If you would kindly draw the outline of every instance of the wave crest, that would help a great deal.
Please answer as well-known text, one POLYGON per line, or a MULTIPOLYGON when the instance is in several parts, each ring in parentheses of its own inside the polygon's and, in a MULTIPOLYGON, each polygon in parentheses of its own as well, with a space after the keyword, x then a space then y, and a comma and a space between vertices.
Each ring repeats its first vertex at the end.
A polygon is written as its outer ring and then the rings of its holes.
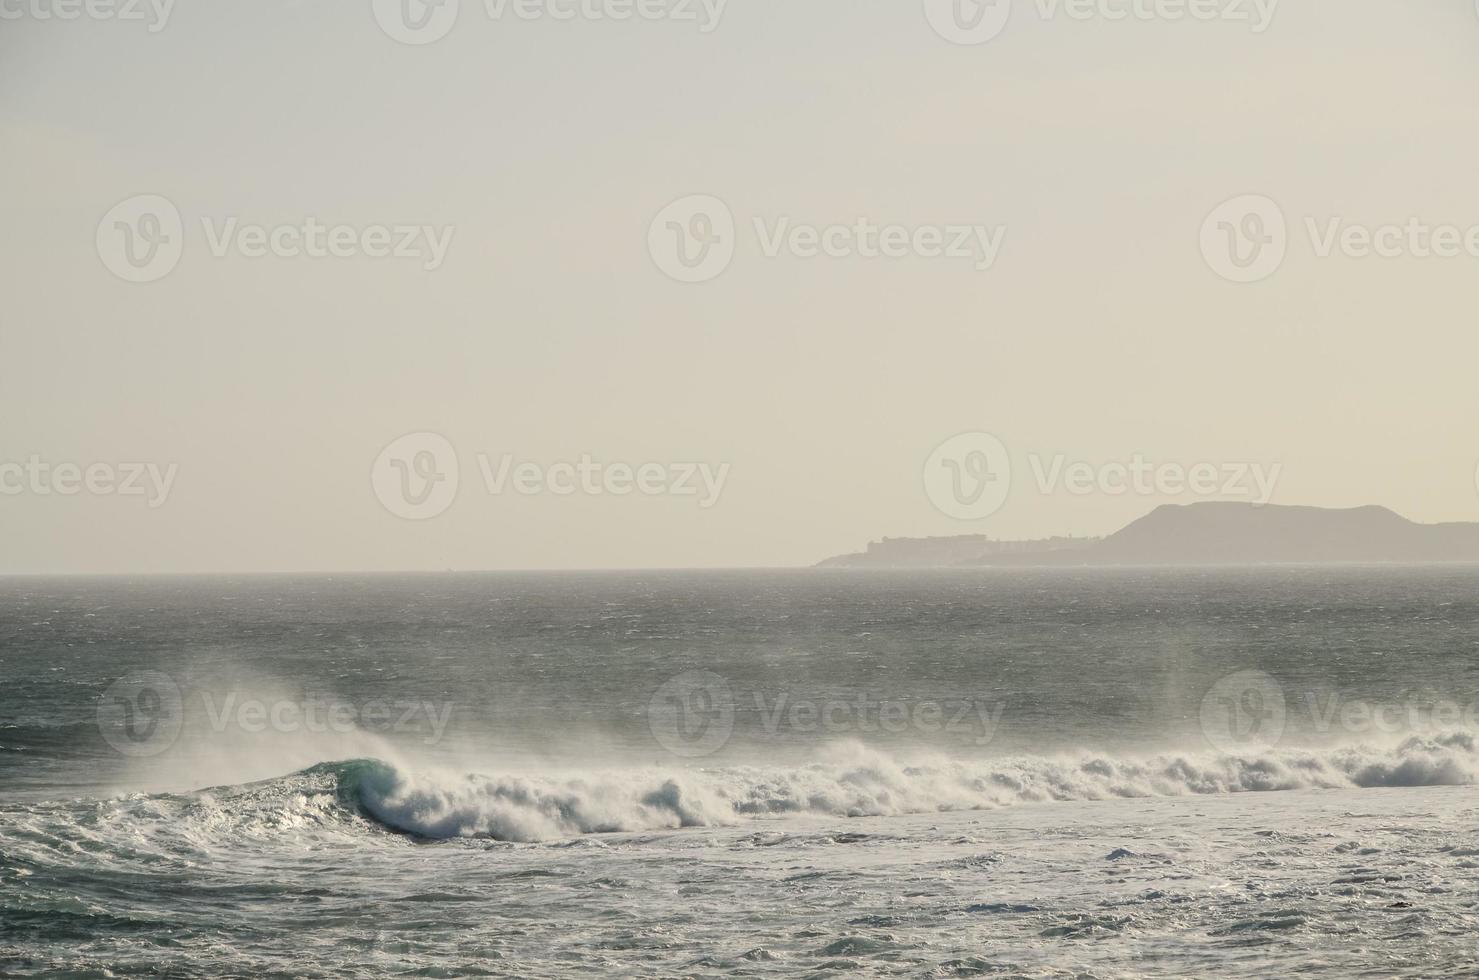
POLYGON ((383 763, 358 764, 349 774, 351 794, 362 812, 389 828, 428 839, 483 838, 526 843, 591 834, 731 825, 752 817, 793 814, 857 817, 996 808, 1020 803, 1319 789, 1468 785, 1479 772, 1479 741, 1467 731, 1441 735, 1411 737, 1393 747, 1355 746, 1323 751, 1275 750, 1251 756, 1166 755, 1142 759, 1097 755, 1052 758, 1020 758, 978 762, 941 759, 908 763, 858 745, 835 746, 821 762, 792 768, 735 767, 671 772, 659 770, 606 771, 564 776, 511 776, 407 772, 383 763))

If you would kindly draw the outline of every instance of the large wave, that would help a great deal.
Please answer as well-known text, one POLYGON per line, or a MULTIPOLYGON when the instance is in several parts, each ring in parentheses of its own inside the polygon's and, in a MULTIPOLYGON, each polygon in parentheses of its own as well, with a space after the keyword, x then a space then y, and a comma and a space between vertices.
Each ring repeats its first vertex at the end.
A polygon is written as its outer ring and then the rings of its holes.
POLYGON ((64 837, 87 841, 101 853, 125 839, 130 855, 197 853, 217 859, 224 850, 291 835, 302 845, 311 838, 324 846, 355 847, 405 836, 426 840, 477 839, 528 843, 576 838, 591 834, 728 826, 759 818, 884 816, 988 809, 1018 804, 1294 790, 1467 785, 1479 781, 1479 735, 1455 732, 1408 738, 1388 745, 1366 744, 1319 750, 1278 749, 1250 755, 1165 754, 1148 758, 1094 754, 966 760, 941 757, 903 759, 853 743, 830 746, 811 764, 795 766, 734 766, 708 769, 652 768, 493 774, 428 769, 386 753, 384 757, 322 763, 280 778, 180 794, 133 795, 110 800, 0 805, 0 847, 45 863, 64 837), (67 828, 39 833, 37 827, 67 828))
POLYGON ((844 817, 879 816, 993 808, 1023 803, 1296 790, 1473 784, 1479 771, 1479 739, 1467 732, 1410 737, 1392 746, 1360 745, 1322 751, 1272 750, 1251 756, 1175 754, 1139 759, 1100 755, 1048 758, 1020 758, 978 762, 942 759, 906 762, 856 744, 833 747, 815 764, 789 768, 741 767, 674 771, 652 770, 605 771, 554 776, 456 774, 406 771, 384 763, 357 763, 343 770, 341 790, 365 814, 388 828, 428 839, 489 838, 502 841, 533 842, 590 834, 731 825, 753 817, 798 814, 844 817))

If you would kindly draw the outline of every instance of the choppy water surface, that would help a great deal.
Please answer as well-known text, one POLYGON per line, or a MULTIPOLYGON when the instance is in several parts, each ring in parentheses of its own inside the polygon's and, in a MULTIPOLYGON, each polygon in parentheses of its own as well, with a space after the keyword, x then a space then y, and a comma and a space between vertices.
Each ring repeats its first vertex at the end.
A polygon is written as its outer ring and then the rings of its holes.
POLYGON ((757 572, 692 574, 1 581, 0 600, 0 974, 322 975, 1088 975, 1468 976, 1479 890, 1479 829, 1472 783, 1479 766, 1479 569, 1383 569, 908 573, 757 572))

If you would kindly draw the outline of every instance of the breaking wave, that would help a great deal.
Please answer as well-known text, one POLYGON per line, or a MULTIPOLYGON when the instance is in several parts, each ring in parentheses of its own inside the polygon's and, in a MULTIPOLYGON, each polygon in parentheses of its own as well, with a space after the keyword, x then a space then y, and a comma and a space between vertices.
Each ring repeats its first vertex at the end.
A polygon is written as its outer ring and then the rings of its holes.
POLYGON ((396 836, 428 840, 476 839, 520 843, 567 840, 587 835, 730 826, 761 818, 886 816, 990 809, 1021 804, 1298 790, 1467 785, 1479 780, 1479 736, 1458 732, 1410 738, 1390 746, 1358 745, 1322 751, 1277 750, 1248 756, 1179 754, 1134 758, 1095 754, 968 761, 944 758, 906 761, 853 743, 828 747, 813 764, 792 767, 656 768, 504 775, 424 770, 374 759, 324 763, 274 779, 183 794, 133 795, 112 800, 0 805, 0 850, 70 847, 62 838, 88 841, 102 854, 124 839, 130 854, 220 853, 290 836, 307 846, 364 847, 368 835, 389 844, 396 836))
POLYGON ((408 772, 380 762, 349 763, 342 770, 341 787, 365 815, 391 829, 428 839, 481 838, 524 843, 593 834, 732 825, 754 817, 799 814, 849 817, 882 816, 993 808, 1028 803, 1320 789, 1462 785, 1474 783, 1479 769, 1479 739, 1466 731, 1410 738, 1388 748, 1360 745, 1322 751, 1273 750, 1252 756, 1167 755, 1140 759, 1095 755, 972 762, 942 759, 908 763, 858 745, 835 746, 816 764, 790 768, 737 767, 669 772, 660 770, 602 771, 579 775, 523 776, 408 772))

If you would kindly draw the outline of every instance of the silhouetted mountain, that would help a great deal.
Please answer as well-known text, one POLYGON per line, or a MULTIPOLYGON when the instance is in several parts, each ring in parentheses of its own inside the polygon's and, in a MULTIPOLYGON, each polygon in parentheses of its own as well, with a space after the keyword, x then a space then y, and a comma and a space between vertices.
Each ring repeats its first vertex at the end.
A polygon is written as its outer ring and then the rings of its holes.
POLYGON ((1044 565, 1479 562, 1479 523, 1417 524, 1381 506, 1340 509, 1205 501, 1192 505, 1164 505, 1107 538, 1098 541, 1080 539, 1068 547, 1043 546, 1048 542, 994 542, 992 549, 979 548, 980 537, 917 539, 888 539, 863 554, 832 558, 820 564, 830 567, 896 567, 990 565, 1044 565))
POLYGON ((1371 506, 1343 510, 1290 506, 1258 506, 1240 503, 1200 503, 1187 506, 1163 506, 1103 541, 1092 552, 1094 560, 1118 563, 1233 563, 1294 562, 1302 563, 1479 561, 1479 524, 1419 525, 1383 507, 1371 506))

